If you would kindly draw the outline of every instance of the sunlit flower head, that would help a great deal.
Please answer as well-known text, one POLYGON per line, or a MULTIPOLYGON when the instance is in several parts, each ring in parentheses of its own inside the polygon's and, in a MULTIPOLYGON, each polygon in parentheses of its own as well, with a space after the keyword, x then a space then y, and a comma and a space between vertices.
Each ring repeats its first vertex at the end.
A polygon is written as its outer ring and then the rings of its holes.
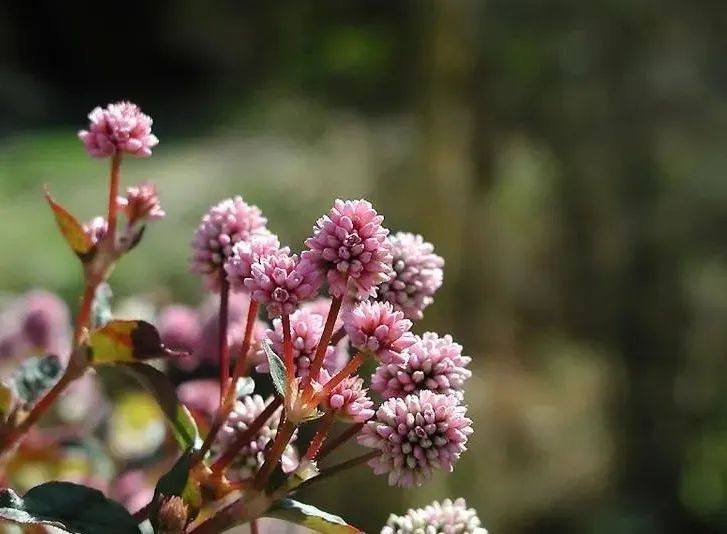
POLYGON ((133 156, 146 157, 151 155, 151 149, 158 144, 159 140, 155 135, 151 133, 152 120, 149 116, 142 113, 139 107, 129 102, 124 101, 110 104, 105 108, 97 107, 92 110, 88 116, 90 122, 87 130, 81 130, 78 135, 91 157, 100 158, 109 157, 115 154, 127 153, 133 156))

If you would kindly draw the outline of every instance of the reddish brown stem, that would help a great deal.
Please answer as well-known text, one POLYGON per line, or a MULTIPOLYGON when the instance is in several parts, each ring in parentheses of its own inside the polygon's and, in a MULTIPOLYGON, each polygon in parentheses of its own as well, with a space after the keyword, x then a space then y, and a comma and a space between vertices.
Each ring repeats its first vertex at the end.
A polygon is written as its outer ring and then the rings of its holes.
POLYGON ((218 356, 220 384, 220 402, 221 406, 220 410, 224 410, 224 400, 229 378, 230 366, 230 358, 228 342, 229 291, 230 287, 224 269, 220 270, 220 305, 218 317, 218 356))
POLYGON ((109 184, 108 208, 107 223, 107 233, 111 238, 115 243, 115 236, 117 224, 118 204, 117 198, 119 190, 121 157, 121 153, 115 153, 112 157, 109 184))
MULTIPOLYGON (((317 380, 325 356, 326 350, 329 344, 331 337, 342 303, 342 297, 333 297, 322 335, 317 347, 315 353, 308 375, 309 379, 317 380)), ((308 381, 308 386, 310 389, 310 381, 308 381)))
POLYGON ((253 486, 258 489, 264 488, 270 476, 278 463, 296 428, 295 424, 286 419, 283 422, 282 426, 278 428, 272 446, 267 453, 265 460, 259 471, 256 473, 253 486))
POLYGON ((340 463, 325 469, 318 475, 302 483, 297 489, 301 489, 329 478, 341 472, 352 468, 367 462, 380 454, 380 451, 375 450, 365 454, 340 463))
POLYGON ((281 398, 275 397, 247 428, 237 438, 233 444, 215 461, 211 467, 212 471, 217 474, 222 472, 233 460, 241 448, 249 444, 253 437, 268 420, 279 406, 282 402, 281 398))
POLYGON ((295 374, 291 333, 290 317, 287 313, 283 313, 281 319, 282 319, 283 339, 283 356, 288 387, 292 384, 295 374))
POLYGON ((365 361, 365 357, 363 353, 357 353, 350 361, 327 382, 317 394, 318 399, 324 398, 331 393, 333 389, 357 370, 365 361))
POLYGON ((25 419, 13 430, 6 436, 2 442, 2 446, 0 449, 4 452, 13 446, 38 420, 43 414, 55 401, 73 379, 70 374, 66 372, 59 380, 33 407, 31 411, 25 419))
POLYGON ((306 452, 304 458, 310 460, 315 460, 316 457, 328 435, 335 419, 335 412, 330 411, 325 414, 322 420, 313 439, 312 439, 306 452))
POLYGON ((336 449, 358 434, 363 427, 363 423, 356 423, 347 428, 347 429, 335 438, 327 441, 321 450, 318 455, 319 461, 326 457, 336 449))
POLYGON ((238 356, 232 377, 231 386, 232 388, 239 378, 245 374, 246 370, 247 358, 250 348, 253 330, 254 330, 255 320, 257 316, 258 304, 255 300, 250 300, 242 345, 241 350, 238 356))
POLYGON ((253 519, 250 523, 250 528, 251 534, 259 534, 259 528, 258 523, 256 519, 253 519))
POLYGON ((77 348, 80 344, 84 329, 90 325, 90 318, 93 302, 95 295, 97 284, 87 281, 84 286, 84 291, 74 329, 73 348, 77 348))

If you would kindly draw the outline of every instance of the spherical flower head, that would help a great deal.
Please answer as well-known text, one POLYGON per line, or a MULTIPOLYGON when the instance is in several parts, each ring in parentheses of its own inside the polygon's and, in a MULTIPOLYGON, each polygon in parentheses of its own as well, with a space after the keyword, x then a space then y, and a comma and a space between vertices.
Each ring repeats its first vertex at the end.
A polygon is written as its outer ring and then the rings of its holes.
POLYGON ((441 286, 443 282, 443 270, 444 262, 443 258, 434 253, 434 248, 432 244, 425 241, 422 236, 409 233, 399 232, 389 238, 392 246, 393 266, 393 273, 389 280, 383 282, 378 291, 378 300, 391 303, 396 310, 401 310, 407 319, 418 320, 423 317, 423 310, 433 302, 433 295, 441 286))
MULTIPOLYGON (((166 307, 161 310, 158 320, 158 328, 163 344, 167 347, 173 350, 186 352, 190 354, 195 351, 200 341, 202 333, 202 325, 198 312, 189 306, 177 304, 173 304, 166 307)), ((184 365, 183 361, 179 360, 181 364, 184 365)))
POLYGON ((90 123, 88 129, 79 131, 78 135, 90 156, 97 158, 102 158, 124 153, 139 157, 147 157, 151 155, 151 149, 158 144, 159 140, 155 135, 151 133, 152 120, 149 116, 142 113, 139 107, 129 102, 121 102, 110 104, 105 108, 95 107, 88 116, 90 123))
POLYGON ((162 210, 157 193, 156 188, 153 184, 146 182, 139 185, 128 188, 126 196, 118 196, 117 202, 121 211, 126 216, 129 226, 133 226, 148 221, 159 220, 167 214, 162 210))
POLYGON ((193 250, 191 265, 191 271, 203 276, 206 287, 213 291, 219 291, 221 274, 225 263, 232 254, 232 250, 238 242, 248 240, 254 235, 265 232, 266 221, 258 207, 247 204, 240 196, 232 198, 226 199, 211 208, 208 213, 204 215, 194 234, 191 245, 193 250))
POLYGON ((483 528, 475 510, 467 507, 465 500, 461 498, 454 500, 446 499, 440 503, 436 502, 419 509, 410 509, 403 517, 391 514, 388 519, 385 527, 381 530, 381 534, 487 534, 487 531, 483 528))
POLYGON ((401 353, 415 342, 415 336, 409 332, 412 325, 411 321, 404 318, 402 312, 395 311, 389 303, 382 303, 374 301, 364 301, 353 307, 344 317, 344 327, 352 345, 359 350, 373 353, 376 359, 382 363, 403 363, 406 357, 401 353))
POLYGON ((290 251, 288 247, 281 248, 278 237, 274 234, 266 230, 262 230, 257 234, 252 235, 249 239, 236 243, 232 249, 232 253, 224 267, 229 282, 232 289, 236 291, 245 290, 244 281, 252 276, 252 265, 264 257, 278 254, 289 255, 290 251))
MULTIPOLYGON (((228 472, 234 480, 246 479, 254 475, 255 471, 263 464, 266 445, 274 438, 277 432, 281 408, 279 408, 269 418, 247 445, 241 449, 228 472)), ((244 397, 235 402, 234 409, 221 429, 212 449, 214 453, 221 453, 236 440, 240 433, 244 432, 248 427, 272 400, 272 396, 265 401, 259 394, 244 397)), ((295 470, 298 464, 298 457, 295 449, 290 443, 286 448, 282 458, 282 465, 284 472, 289 473, 295 470)))
POLYGON ((345 201, 337 199, 329 213, 318 220, 312 237, 305 241, 309 250, 303 253, 303 262, 309 262, 326 275, 329 286, 329 291, 333 296, 342 297, 347 293, 347 284, 351 284, 361 298, 375 296, 377 287, 383 282, 389 279, 392 269, 391 246, 387 238, 389 231, 382 226, 383 217, 377 214, 370 203, 364 200, 345 201))
POLYGON ((436 394, 425 390, 403 398, 392 398, 385 401, 376 412, 375 419, 367 423, 357 437, 360 444, 378 450, 381 454, 368 462, 376 474, 388 474, 389 485, 405 487, 418 486, 430 478, 433 468, 451 472, 458 458, 464 450, 468 437, 472 432, 471 420, 466 417, 466 407, 459 404, 458 399, 453 395, 436 394))
POLYGON ((439 337, 436 333, 428 332, 416 338, 416 342, 404 352, 406 362, 399 364, 380 364, 371 379, 371 389, 381 394, 384 398, 399 397, 421 390, 428 390, 438 393, 456 395, 461 401, 465 381, 470 378, 472 373, 467 367, 472 358, 462 355, 462 346, 454 342, 450 335, 439 337))
POLYGON ((270 318, 276 317, 282 314, 292 314, 300 302, 314 295, 319 285, 319 272, 310 265, 300 263, 296 255, 292 256, 279 252, 261 258, 251 266, 251 277, 244 280, 245 287, 250 291, 251 298, 260 304, 265 305, 270 318))
MULTIPOLYGON (((296 375, 300 377, 307 376, 315 351, 324 329, 324 319, 319 315, 304 309, 299 309, 290 315, 291 337, 296 375)), ((345 352, 341 347, 328 346, 324 358, 323 368, 332 373, 341 368, 348 361, 345 352)), ((283 335, 282 322, 280 318, 273 320, 273 329, 266 332, 266 337, 270 342, 274 352, 282 357, 283 353, 283 335)), ((269 373, 269 367, 266 356, 259 347, 257 359, 261 363, 255 368, 259 372, 269 373)))
MULTIPOLYGON (((363 386, 363 379, 357 376, 349 376, 336 386, 327 396, 322 403, 322 407, 327 411, 333 411, 338 419, 349 422, 360 423, 364 423, 371 419, 375 413, 372 408, 374 404, 367 394, 367 390, 363 386)), ((318 379, 319 385, 324 385, 330 380, 331 376, 327 370, 322 369, 318 379)))
POLYGON ((24 296, 21 306, 21 313, 20 330, 25 342, 36 351, 61 355, 67 350, 66 346, 69 336, 70 313, 66 304, 55 294, 42 290, 30 291, 24 296))

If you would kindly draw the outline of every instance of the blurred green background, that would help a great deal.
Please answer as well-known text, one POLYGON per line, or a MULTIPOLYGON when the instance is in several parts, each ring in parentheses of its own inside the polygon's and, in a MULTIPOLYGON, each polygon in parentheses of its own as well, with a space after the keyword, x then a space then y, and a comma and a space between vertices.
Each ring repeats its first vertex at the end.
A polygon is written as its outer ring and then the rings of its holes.
POLYGON ((305 497, 373 533, 390 513, 449 496, 466 498, 493 533, 615 533, 727 532, 727 179, 727 37, 727 3, 711 1, 645 0, 478 0, 336 2, 130 1, 112 5, 56 2, 1 1, 0 13, 0 290, 10 292, 45 286, 75 303, 80 291, 80 269, 58 236, 41 194, 43 183, 83 220, 103 212, 106 164, 87 157, 75 135, 92 107, 128 97, 153 117, 161 143, 150 160, 124 162, 124 184, 148 179, 157 182, 168 217, 148 230, 143 245, 123 261, 111 279, 117 297, 140 294, 197 304, 202 296, 199 280, 188 273, 188 242, 202 212, 221 198, 239 193, 265 210, 272 230, 296 250, 335 197, 368 197, 385 216, 389 228, 422 233, 446 260, 445 285, 417 328, 452 333, 474 359, 467 397, 476 431, 456 471, 419 489, 399 491, 362 468, 305 497))

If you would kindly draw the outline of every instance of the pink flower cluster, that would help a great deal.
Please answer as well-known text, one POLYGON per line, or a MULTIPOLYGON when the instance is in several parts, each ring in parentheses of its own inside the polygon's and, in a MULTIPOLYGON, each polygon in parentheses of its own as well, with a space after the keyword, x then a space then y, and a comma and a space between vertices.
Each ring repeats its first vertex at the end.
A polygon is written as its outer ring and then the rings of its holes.
POLYGON ((318 271, 309 264, 300 263, 296 255, 290 256, 280 252, 261 257, 251 265, 251 276, 243 281, 245 286, 250 292, 252 299, 266 306, 270 318, 285 314, 289 315, 294 312, 299 302, 311 297, 315 294, 319 284, 318 271))
POLYGON ((218 292, 225 263, 232 255, 233 248, 239 241, 247 241, 254 235, 267 233, 265 226, 267 221, 257 207, 247 204, 240 196, 224 200, 211 208, 203 217, 193 236, 192 243, 193 254, 191 267, 192 271, 203 276, 207 288, 218 292))
POLYGON ((432 244, 425 242, 422 236, 409 233, 399 232, 390 237, 393 260, 393 273, 389 280, 385 281, 379 289, 378 300, 391 303, 397 310, 401 310, 408 319, 417 320, 422 318, 424 309, 433 302, 433 295, 442 286, 444 259, 433 252, 434 248, 432 244))
POLYGON ((318 220, 312 237, 306 240, 305 244, 310 249, 302 254, 303 261, 312 263, 326 276, 331 294, 339 298, 345 295, 349 283, 359 296, 366 298, 375 295, 377 287, 383 282, 389 279, 392 269, 391 246, 387 238, 389 231, 382 226, 383 217, 377 214, 370 203, 364 200, 344 201, 339 199, 335 201, 334 206, 327 215, 318 220))
POLYGON ((92 110, 88 116, 90 123, 87 130, 81 130, 78 135, 90 156, 97 158, 102 158, 124 153, 140 157, 150 156, 152 148, 157 145, 159 141, 155 135, 151 133, 152 119, 146 115, 134 104, 122 101, 117 103, 110 104, 105 108, 97 107, 92 110))
POLYGON ((465 444, 472 433, 471 420, 466 417, 466 407, 461 405, 455 396, 439 394, 426 390, 401 398, 389 398, 379 407, 374 420, 368 422, 357 438, 360 444, 379 451, 379 455, 368 462, 376 474, 388 474, 389 484, 404 487, 419 486, 430 478, 434 469, 451 472, 457 460, 466 449, 465 444))
POLYGON ((487 534, 486 529, 482 527, 476 511, 472 508, 468 508, 464 499, 460 498, 454 500, 446 499, 441 502, 434 502, 422 508, 408 510, 406 514, 399 516, 391 514, 388 519, 385 527, 381 530, 381 534, 487 534))
POLYGON ((426 332, 402 353, 403 361, 398 363, 380 364, 371 379, 371 388, 385 398, 402 397, 419 390, 427 390, 444 394, 453 394, 462 400, 464 383, 471 376, 471 372, 467 367, 472 358, 461 355, 462 346, 454 342, 450 335, 439 337, 436 333, 426 332))
POLYGON ((371 352, 377 360, 385 364, 392 363, 402 363, 406 360, 402 353, 415 342, 415 338, 409 331, 412 325, 411 321, 404 319, 402 312, 394 311, 390 304, 369 301, 365 301, 354 307, 344 318, 344 327, 353 347, 363 351, 371 352))

